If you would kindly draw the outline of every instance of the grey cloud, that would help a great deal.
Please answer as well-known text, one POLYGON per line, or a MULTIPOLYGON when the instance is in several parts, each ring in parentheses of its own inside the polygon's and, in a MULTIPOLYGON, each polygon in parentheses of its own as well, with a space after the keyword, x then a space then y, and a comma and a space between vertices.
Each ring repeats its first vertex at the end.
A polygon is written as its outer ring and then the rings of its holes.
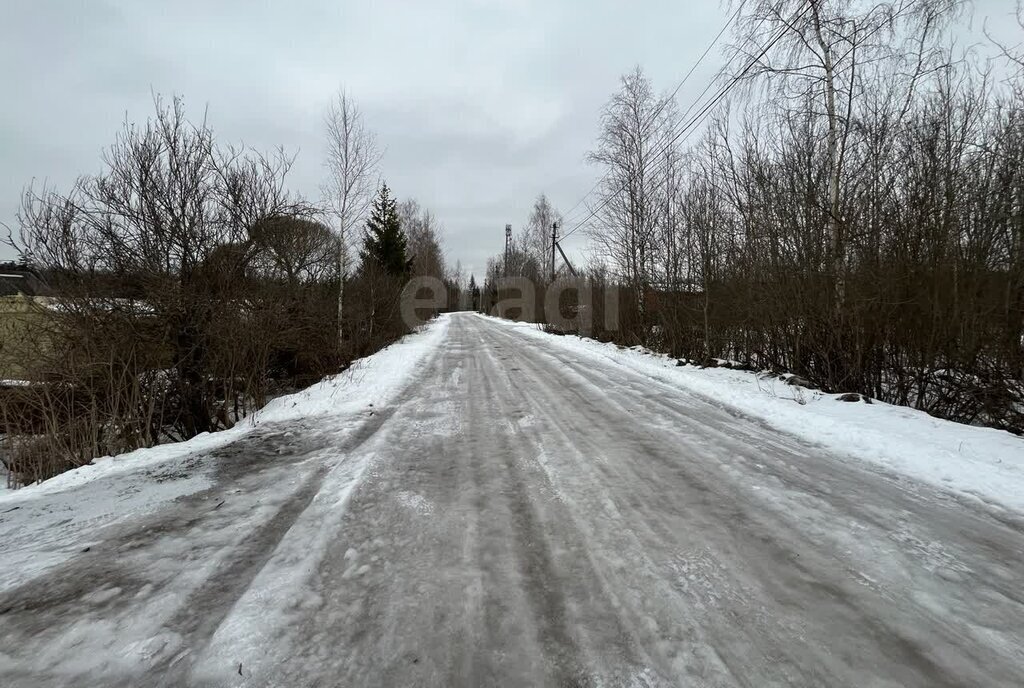
MULTIPOLYGON (((533 198, 543 190, 565 211, 591 187, 597 173, 584 162, 597 130, 599 108, 617 87, 618 75, 641 63, 660 88, 671 88, 693 63, 727 18, 727 8, 716 2, 589 0, 441 0, 260 2, 179 0, 169 3, 133 1, 15 0, 6 3, 0 23, 0 89, 5 101, 0 116, 0 221, 12 224, 22 186, 35 176, 66 185, 78 174, 98 170, 100 150, 111 142, 123 120, 142 121, 152 112, 151 92, 183 94, 195 119, 209 106, 210 122, 223 140, 267 148, 280 145, 298 154, 290 183, 306 196, 317 197, 322 174, 321 111, 340 84, 356 98, 387 151, 382 172, 401 197, 415 197, 446 225, 448 255, 480 275, 487 256, 501 251, 503 224, 525 222, 533 198)), ((681 102, 695 96, 721 61, 717 53, 680 93, 681 102)))

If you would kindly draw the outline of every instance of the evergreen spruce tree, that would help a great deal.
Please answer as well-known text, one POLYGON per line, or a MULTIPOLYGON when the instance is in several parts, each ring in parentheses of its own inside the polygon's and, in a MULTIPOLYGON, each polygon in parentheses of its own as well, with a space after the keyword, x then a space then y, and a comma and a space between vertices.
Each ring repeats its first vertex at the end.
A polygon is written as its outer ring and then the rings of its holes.
POLYGON ((470 309, 474 311, 478 309, 478 298, 479 290, 475 281, 475 276, 471 274, 468 286, 470 309))
POLYGON ((410 261, 407 256, 407 240, 402 230, 395 199, 391 198, 388 186, 383 184, 374 201, 372 211, 366 227, 363 246, 360 255, 363 272, 370 268, 382 271, 393 276, 402 276, 408 274, 410 267, 410 261))

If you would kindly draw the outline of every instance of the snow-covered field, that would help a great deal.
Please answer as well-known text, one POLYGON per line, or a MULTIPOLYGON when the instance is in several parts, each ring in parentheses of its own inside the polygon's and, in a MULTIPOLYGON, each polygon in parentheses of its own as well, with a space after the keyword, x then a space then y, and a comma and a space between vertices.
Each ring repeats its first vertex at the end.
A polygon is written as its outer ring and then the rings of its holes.
POLYGON ((1024 439, 1000 430, 967 426, 933 417, 921 411, 878 402, 839 402, 837 396, 792 386, 780 380, 726 368, 702 368, 692 365, 678 366, 675 359, 638 348, 630 349, 575 336, 554 336, 541 331, 537 325, 490 319, 535 338, 549 339, 581 356, 601 363, 614 362, 651 378, 695 392, 710 400, 810 442, 866 460, 911 477, 994 505, 1024 511, 1024 439))

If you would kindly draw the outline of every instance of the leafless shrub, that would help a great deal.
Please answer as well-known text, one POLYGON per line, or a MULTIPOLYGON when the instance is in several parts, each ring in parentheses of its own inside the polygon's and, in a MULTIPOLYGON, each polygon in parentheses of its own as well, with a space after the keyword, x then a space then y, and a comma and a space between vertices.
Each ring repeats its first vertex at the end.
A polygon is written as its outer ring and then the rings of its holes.
POLYGON ((282 382, 319 376, 339 365, 336 334, 324 335, 323 322, 336 322, 338 242, 329 230, 315 220, 315 209, 287 191, 284 181, 292 161, 281 152, 269 157, 242 149, 218 147, 207 124, 187 121, 181 99, 166 105, 158 100, 156 117, 141 127, 127 125, 104 157, 104 173, 80 178, 66 194, 47 188, 26 190, 14 247, 30 259, 52 285, 56 297, 32 303, 33 326, 21 329, 35 355, 22 361, 17 376, 29 384, 9 389, 0 397, 0 412, 11 470, 23 483, 38 480, 95 458, 228 427, 265 402, 274 378, 282 382))

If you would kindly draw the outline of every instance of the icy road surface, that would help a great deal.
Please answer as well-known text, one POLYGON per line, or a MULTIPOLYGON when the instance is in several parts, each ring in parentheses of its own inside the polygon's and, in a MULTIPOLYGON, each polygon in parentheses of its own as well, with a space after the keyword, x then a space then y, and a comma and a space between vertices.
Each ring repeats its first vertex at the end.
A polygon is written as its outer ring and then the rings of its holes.
POLYGON ((798 440, 609 361, 582 360, 555 338, 542 340, 485 318, 466 314, 449 317, 447 331, 392 403, 346 420, 268 424, 228 445, 191 458, 179 469, 97 479, 65 492, 0 505, 0 554, 24 559, 25 580, 7 581, 0 594, 0 685, 6 686, 929 686, 1024 686, 1024 517, 975 503, 798 440), (74 506, 104 500, 133 504, 150 493, 167 499, 96 528, 74 506))

